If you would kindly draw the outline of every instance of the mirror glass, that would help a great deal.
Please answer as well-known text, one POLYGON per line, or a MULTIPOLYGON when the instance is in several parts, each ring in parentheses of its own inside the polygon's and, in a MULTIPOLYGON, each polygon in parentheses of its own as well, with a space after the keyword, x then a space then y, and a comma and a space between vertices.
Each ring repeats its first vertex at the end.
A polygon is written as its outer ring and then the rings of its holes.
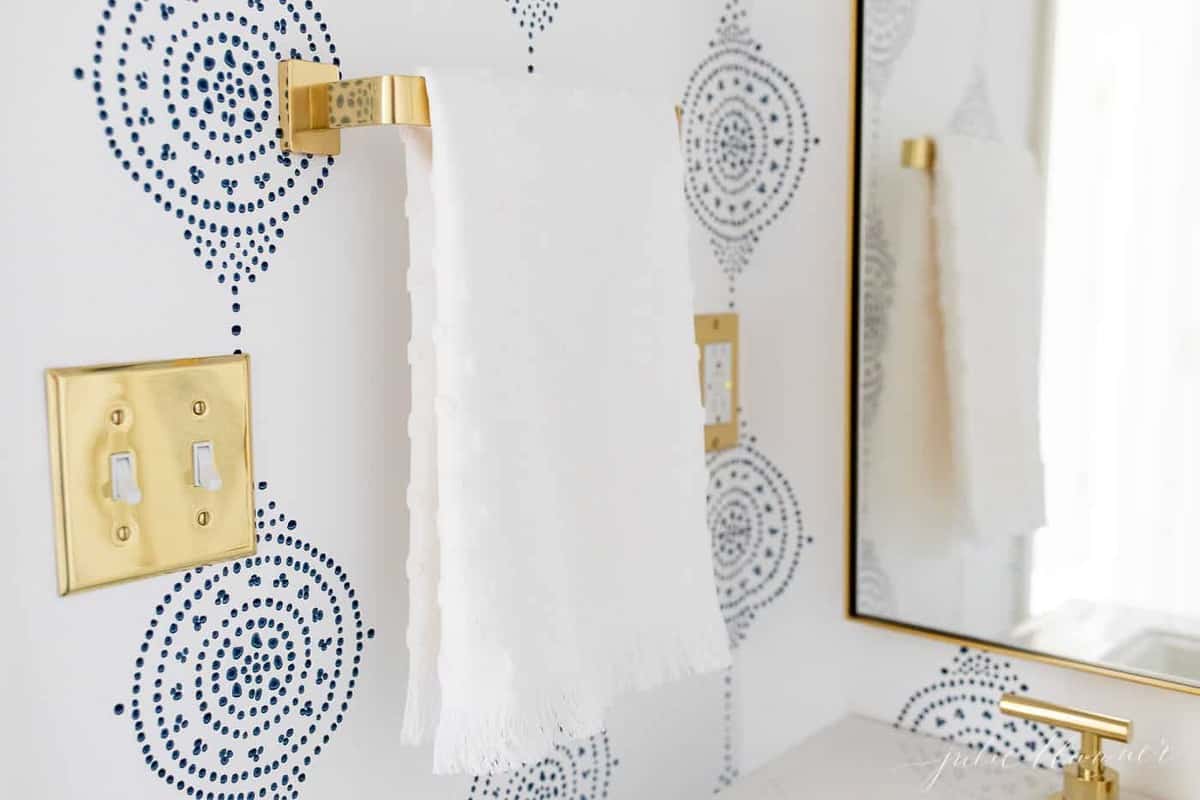
POLYGON ((1200 5, 1192 0, 862 0, 860 4, 855 224, 853 598, 855 615, 1200 687, 1200 102, 1200 5))

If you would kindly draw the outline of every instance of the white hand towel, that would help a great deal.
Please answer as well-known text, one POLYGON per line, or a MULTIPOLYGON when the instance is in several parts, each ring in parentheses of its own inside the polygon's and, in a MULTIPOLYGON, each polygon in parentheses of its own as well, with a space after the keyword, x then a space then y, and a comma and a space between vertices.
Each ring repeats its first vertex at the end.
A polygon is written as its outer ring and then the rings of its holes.
POLYGON ((426 71, 433 131, 407 131, 411 268, 413 386, 409 646, 412 661, 403 738, 410 743, 434 737, 434 772, 485 772, 509 769, 545 756, 560 742, 597 733, 616 697, 692 673, 720 670, 729 663, 727 636, 717 605, 705 511, 706 474, 679 145, 669 99, 557 88, 536 77, 513 81, 479 75, 426 71))
POLYGON ((970 532, 979 537, 1029 534, 1044 524, 1044 483, 1039 431, 1039 394, 1044 194, 1043 183, 1032 155, 995 142, 949 135, 938 141, 935 209, 955 460, 970 532))

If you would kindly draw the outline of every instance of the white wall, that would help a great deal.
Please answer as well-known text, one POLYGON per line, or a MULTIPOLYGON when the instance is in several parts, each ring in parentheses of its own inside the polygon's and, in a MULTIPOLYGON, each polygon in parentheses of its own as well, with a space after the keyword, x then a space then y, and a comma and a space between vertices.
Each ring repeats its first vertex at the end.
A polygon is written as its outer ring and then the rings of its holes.
MULTIPOLYGON (((135 660, 151 619, 169 617, 184 595, 172 589, 181 575, 59 599, 55 593, 42 371, 44 367, 246 350, 253 355, 256 474, 265 533, 297 524, 291 532, 337 559, 359 600, 364 632, 361 670, 343 721, 295 785, 295 797, 376 796, 468 797, 484 788, 464 778, 429 777, 429 754, 396 743, 405 671, 405 229, 400 145, 394 130, 356 131, 302 213, 286 222, 268 270, 240 282, 238 298, 192 252, 186 225, 154 203, 172 175, 189 191, 226 199, 220 178, 237 178, 233 202, 263 198, 271 217, 285 210, 253 182, 268 170, 271 188, 285 171, 270 151, 266 160, 227 168, 207 162, 180 142, 198 121, 219 122, 219 106, 172 130, 159 82, 186 58, 180 47, 163 67, 170 35, 214 10, 235 18, 209 27, 259 25, 258 40, 307 47, 299 25, 278 1, 150 3, 129 23, 132 0, 120 0, 103 35, 96 32, 106 0, 29 4, 10 23, 11 103, 21 110, 3 131, 3 214, 0 223, 6 250, 2 366, 8 391, 0 399, 11 440, 0 450, 4 504, 11 514, 0 625, 4 626, 1 764, 14 797, 143 799, 181 793, 165 779, 179 772, 148 718, 150 754, 169 772, 148 768, 133 724, 135 660), (178 153, 161 178, 134 179, 109 152, 91 82, 97 40, 106 59, 115 55, 128 25, 128 87, 144 69, 151 90, 131 89, 136 130, 143 131, 149 158, 170 143, 178 153), (193 185, 187 166, 206 171, 193 185), (143 104, 154 117, 136 125, 143 104)), ((841 620, 848 3, 774 1, 725 7, 720 3, 563 1, 531 60, 541 74, 669 88, 677 95, 729 59, 760 72, 770 96, 766 106, 792 115, 794 161, 779 195, 746 195, 766 211, 747 223, 712 234, 698 211, 693 250, 702 309, 743 315, 743 410, 752 442, 712 459, 715 542, 749 544, 729 561, 721 584, 738 642, 732 676, 700 679, 629 700, 616 711, 607 736, 556 757, 530 774, 570 796, 630 798, 708 796, 723 774, 763 761, 851 707, 884 719, 896 719, 912 692, 943 679, 954 648, 872 631, 841 620), (745 11, 745 30, 715 36, 720 17, 745 11), (725 513, 744 500, 749 526, 725 513), (788 543, 770 548, 773 527, 788 543)), ((507 4, 457 1, 383 3, 368 0, 322 2, 321 11, 347 75, 413 70, 430 62, 526 71, 530 56, 507 4)), ((1012 665, 1043 696, 1130 715, 1142 723, 1139 740, 1168 737, 1179 757, 1167 769, 1135 771, 1128 776, 1162 792, 1186 798, 1192 772, 1185 759, 1200 742, 1193 699, 1034 666, 1012 665)), ((211 769, 251 769, 285 751, 273 732, 247 743, 203 730, 203 716, 189 695, 164 703, 167 729, 178 712, 189 727, 168 735, 188 759, 198 737, 210 749, 196 758, 211 769)), ((266 788, 265 796, 294 796, 257 779, 204 789, 229 795, 266 788)), ((107 109, 119 108, 115 59, 100 65, 107 109)), ((225 583, 233 599, 251 597, 253 569, 225 583)), ((143 666, 138 697, 149 713, 156 665, 143 666)), ((210 618, 228 611, 212 589, 193 605, 210 618)), ((300 8, 320 52, 328 52, 312 10, 300 8)), ((689 154, 711 165, 716 152, 688 143, 689 154)), ((176 670, 186 624, 163 669, 176 670)), ((314 668, 333 664, 334 655, 314 649, 314 668)), ((303 187, 316 180, 320 164, 301 169, 303 187)), ((271 139, 273 125, 252 137, 255 145, 271 139)), ((222 60, 220 43, 200 47, 222 60)))

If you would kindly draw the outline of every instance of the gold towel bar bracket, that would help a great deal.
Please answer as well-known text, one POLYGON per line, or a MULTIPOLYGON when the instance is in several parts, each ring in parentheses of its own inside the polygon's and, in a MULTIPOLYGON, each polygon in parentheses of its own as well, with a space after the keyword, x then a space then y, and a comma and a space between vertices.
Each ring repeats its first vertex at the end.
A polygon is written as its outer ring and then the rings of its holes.
POLYGON ((902 166, 909 169, 930 170, 934 167, 936 159, 936 144, 933 137, 922 137, 902 140, 900 160, 902 166))
POLYGON ((341 153, 341 128, 387 125, 407 125, 428 126, 430 122, 428 97, 424 78, 418 76, 388 75, 339 81, 339 68, 335 65, 291 59, 279 62, 278 83, 280 102, 280 145, 283 152, 332 155, 341 153))
MULTIPOLYGON (((282 152, 327 155, 341 154, 341 128, 389 125, 410 125, 427 127, 431 124, 426 80, 422 76, 388 75, 341 80, 337 65, 293 59, 279 61, 278 78, 280 145, 282 152)), ((676 122, 682 127, 683 108, 675 106, 676 122)))

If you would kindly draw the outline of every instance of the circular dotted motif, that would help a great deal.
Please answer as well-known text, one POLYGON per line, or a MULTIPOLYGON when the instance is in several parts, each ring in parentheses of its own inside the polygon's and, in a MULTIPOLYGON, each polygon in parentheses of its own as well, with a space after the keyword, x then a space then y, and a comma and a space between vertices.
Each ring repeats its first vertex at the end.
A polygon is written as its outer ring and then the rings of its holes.
POLYGON ((497 798, 511 800, 595 800, 608 797, 611 775, 619 762, 612 757, 607 734, 601 733, 579 743, 557 746, 553 755, 528 767, 511 772, 474 778, 469 794, 470 798, 497 798))
POLYGON ((876 553, 874 542, 860 538, 856 580, 856 609, 859 613, 871 615, 891 615, 895 613, 895 593, 890 579, 884 570, 876 553))
POLYGON ((914 31, 918 0, 866 0, 863 24, 863 42, 867 81, 873 90, 882 91, 890 75, 893 64, 907 46, 914 31))
POLYGON ((999 140, 999 125, 991 100, 986 71, 981 65, 976 65, 973 71, 971 80, 957 106, 948 125, 948 129, 959 135, 989 140, 999 140))
POLYGON ((734 727, 735 707, 735 680, 733 672, 734 667, 732 665, 725 670, 723 677, 723 713, 722 768, 717 780, 717 785, 714 790, 714 794, 718 794, 733 785, 741 775, 735 744, 736 739, 734 727))
MULTIPOLYGON (((295 799, 308 769, 343 722, 355 690, 365 643, 375 632, 365 627, 359 602, 345 570, 328 555, 290 533, 296 526, 270 503, 259 511, 259 554, 222 565, 197 568, 181 575, 155 608, 139 648, 127 710, 147 768, 182 794, 207 800, 295 799)), ((127 704, 118 703, 113 712, 123 716, 127 704)))
POLYGON ((742 272, 759 234, 787 208, 801 180, 814 142, 809 131, 808 113, 793 81, 761 55, 761 45, 741 36, 743 29, 721 18, 723 35, 713 45, 713 50, 692 73, 684 96, 683 139, 686 166, 685 194, 696 216, 710 233, 718 258, 732 276, 742 272))
POLYGON ((998 708, 999 697, 1006 692, 1028 693, 1029 688, 1013 671, 1011 663, 962 646, 950 666, 942 668, 939 680, 914 693, 901 708, 895 723, 897 727, 962 745, 968 749, 1009 757, 1043 766, 1060 768, 1077 757, 1068 737, 1055 728, 1002 715, 998 708))
POLYGON ((266 271, 287 223, 309 203, 328 178, 332 158, 280 154, 277 143, 277 61, 291 57, 338 63, 326 22, 310 1, 248 0, 235 12, 207 2, 171 3, 129 2, 119 9, 117 0, 108 0, 96 30, 95 50, 89 67, 75 69, 76 77, 91 84, 107 147, 124 171, 160 208, 184 226, 183 235, 197 258, 237 295, 238 284, 266 271))
MULTIPOLYGON (((718 21, 717 32, 718 39, 729 41, 745 40, 749 38, 748 15, 748 10, 741 6, 741 0, 729 0, 724 7, 723 12, 718 21)), ((710 46, 716 46, 716 42, 710 42, 710 46)))
POLYGON ((734 646, 743 640, 758 611, 781 595, 793 579, 803 547, 813 541, 803 534, 800 508, 790 485, 779 469, 756 448, 756 439, 743 433, 743 441, 736 447, 712 454, 708 459, 709 483, 707 498, 708 523, 712 540, 714 568, 720 605, 734 646))
MULTIPOLYGON (((544 32, 549 25, 553 23, 560 4, 557 0, 506 0, 512 15, 527 38, 528 55, 534 54, 534 40, 537 35, 544 32)), ((532 74, 535 68, 531 62, 527 67, 527 71, 532 74)))
POLYGON ((882 216, 876 207, 867 208, 864 220, 864 232, 860 257, 861 349, 859 382, 861 425, 864 430, 871 428, 877 413, 884 382, 883 354, 887 336, 889 315, 894 295, 896 264, 885 234, 882 216))

